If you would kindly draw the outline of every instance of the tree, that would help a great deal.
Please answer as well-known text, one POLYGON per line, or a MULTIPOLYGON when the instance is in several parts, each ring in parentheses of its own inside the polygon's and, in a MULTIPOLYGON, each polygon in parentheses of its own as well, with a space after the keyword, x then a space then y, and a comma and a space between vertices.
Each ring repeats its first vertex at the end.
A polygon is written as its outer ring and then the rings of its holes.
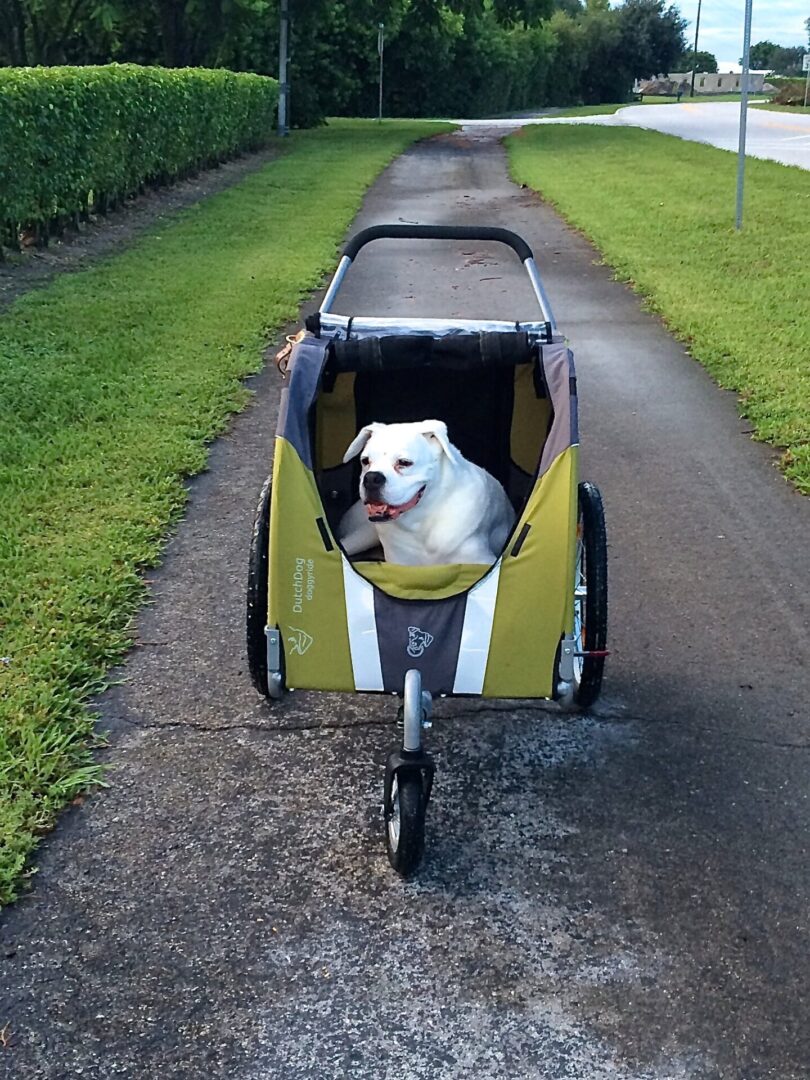
POLYGON ((85 62, 94 58, 97 51, 106 56, 115 45, 115 24, 121 13, 121 0, 7 0, 0 23, 0 61, 19 66, 60 64, 75 62, 85 62))
POLYGON ((715 55, 707 51, 698 50, 696 54, 691 50, 687 50, 677 60, 674 65, 672 70, 679 72, 684 72, 694 70, 698 72, 717 73, 718 69, 718 64, 715 55))
MULTIPOLYGON (((628 0, 615 8, 606 0, 292 0, 290 46, 291 117, 295 126, 309 126, 329 115, 375 115, 377 100, 377 25, 385 22, 386 53, 384 111, 394 115, 487 115, 551 104, 627 101, 634 78, 668 71, 685 48, 682 18, 668 0, 628 0)), ((226 67, 272 75, 277 73, 279 0, 0 0, 0 63, 27 64, 130 62, 176 66, 226 67)))
POLYGON ((675 5, 665 6, 665 0, 628 0, 615 11, 621 34, 621 47, 617 61, 630 76, 631 80, 637 77, 651 77, 674 69, 674 62, 684 53, 686 46, 684 35, 686 24, 675 5))
POLYGON ((508 26, 520 25, 525 29, 538 24, 549 17, 554 7, 554 0, 492 0, 492 9, 499 22, 508 26))
POLYGON ((803 46, 789 47, 784 47, 766 40, 757 43, 750 48, 750 65, 752 69, 771 71, 776 74, 790 76, 800 74, 802 66, 802 60, 805 50, 803 46))
MULTIPOLYGON (((763 40, 751 46, 749 55, 751 68, 755 70, 772 70, 773 66, 773 56, 778 47, 775 43, 767 40, 763 40)), ((740 58, 740 63, 742 63, 742 58, 740 58)))
POLYGON ((772 66, 774 73, 786 76, 800 75, 802 69, 802 60, 805 50, 803 46, 789 47, 778 46, 772 56, 772 66))

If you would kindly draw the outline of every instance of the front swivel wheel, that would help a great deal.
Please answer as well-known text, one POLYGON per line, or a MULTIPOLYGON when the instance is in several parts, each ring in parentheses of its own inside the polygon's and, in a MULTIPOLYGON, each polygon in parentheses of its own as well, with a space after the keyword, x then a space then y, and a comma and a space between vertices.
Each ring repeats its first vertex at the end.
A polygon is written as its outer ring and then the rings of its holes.
POLYGON ((412 669, 406 672, 403 695, 403 746, 391 754, 386 765, 383 802, 386 831, 386 845, 389 861, 396 872, 406 878, 413 874, 421 862, 424 850, 426 809, 430 798, 435 767, 433 760, 422 748, 422 729, 427 723, 431 705, 430 694, 422 692, 421 675, 418 670, 412 669))
POLYGON ((389 804, 386 808, 386 843, 388 858, 395 871, 405 878, 410 877, 420 864, 424 850, 426 805, 425 786, 421 772, 400 770, 392 779, 389 804))

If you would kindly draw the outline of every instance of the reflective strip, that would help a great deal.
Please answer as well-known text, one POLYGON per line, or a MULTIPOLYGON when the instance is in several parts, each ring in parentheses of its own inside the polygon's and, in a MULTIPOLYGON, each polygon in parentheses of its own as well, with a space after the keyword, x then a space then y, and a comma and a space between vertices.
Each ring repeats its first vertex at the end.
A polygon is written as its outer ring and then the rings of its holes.
POLYGON ((352 668, 356 690, 380 691, 384 689, 375 616, 373 587, 353 570, 347 559, 343 556, 342 561, 347 620, 352 668))
POLYGON ((493 623, 501 564, 500 559, 488 575, 468 593, 453 692, 467 694, 481 694, 483 689, 493 623))

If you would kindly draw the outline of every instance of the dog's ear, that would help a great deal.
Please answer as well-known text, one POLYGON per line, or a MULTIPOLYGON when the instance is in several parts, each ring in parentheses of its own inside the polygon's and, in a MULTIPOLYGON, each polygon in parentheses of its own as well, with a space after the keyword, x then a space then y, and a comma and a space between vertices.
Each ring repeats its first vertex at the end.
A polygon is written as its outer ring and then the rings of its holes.
POLYGON ((347 449, 343 458, 344 463, 348 462, 362 451, 372 434, 380 425, 376 423, 372 423, 363 427, 347 449))
POLYGON ((459 455, 457 450, 449 441, 446 423, 438 420, 426 420, 420 426, 420 433, 424 435, 429 441, 435 441, 444 453, 455 465, 459 460, 459 455))

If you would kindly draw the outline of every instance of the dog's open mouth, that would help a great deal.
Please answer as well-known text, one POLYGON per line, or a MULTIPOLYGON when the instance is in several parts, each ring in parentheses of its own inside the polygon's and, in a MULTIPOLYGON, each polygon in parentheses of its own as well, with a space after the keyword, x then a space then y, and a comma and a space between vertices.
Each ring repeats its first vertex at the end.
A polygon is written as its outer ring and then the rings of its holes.
POLYGON ((366 501, 365 506, 370 521, 376 523, 388 522, 396 519, 402 514, 416 506, 424 493, 426 485, 423 485, 411 499, 404 503, 396 506, 383 502, 366 501))

